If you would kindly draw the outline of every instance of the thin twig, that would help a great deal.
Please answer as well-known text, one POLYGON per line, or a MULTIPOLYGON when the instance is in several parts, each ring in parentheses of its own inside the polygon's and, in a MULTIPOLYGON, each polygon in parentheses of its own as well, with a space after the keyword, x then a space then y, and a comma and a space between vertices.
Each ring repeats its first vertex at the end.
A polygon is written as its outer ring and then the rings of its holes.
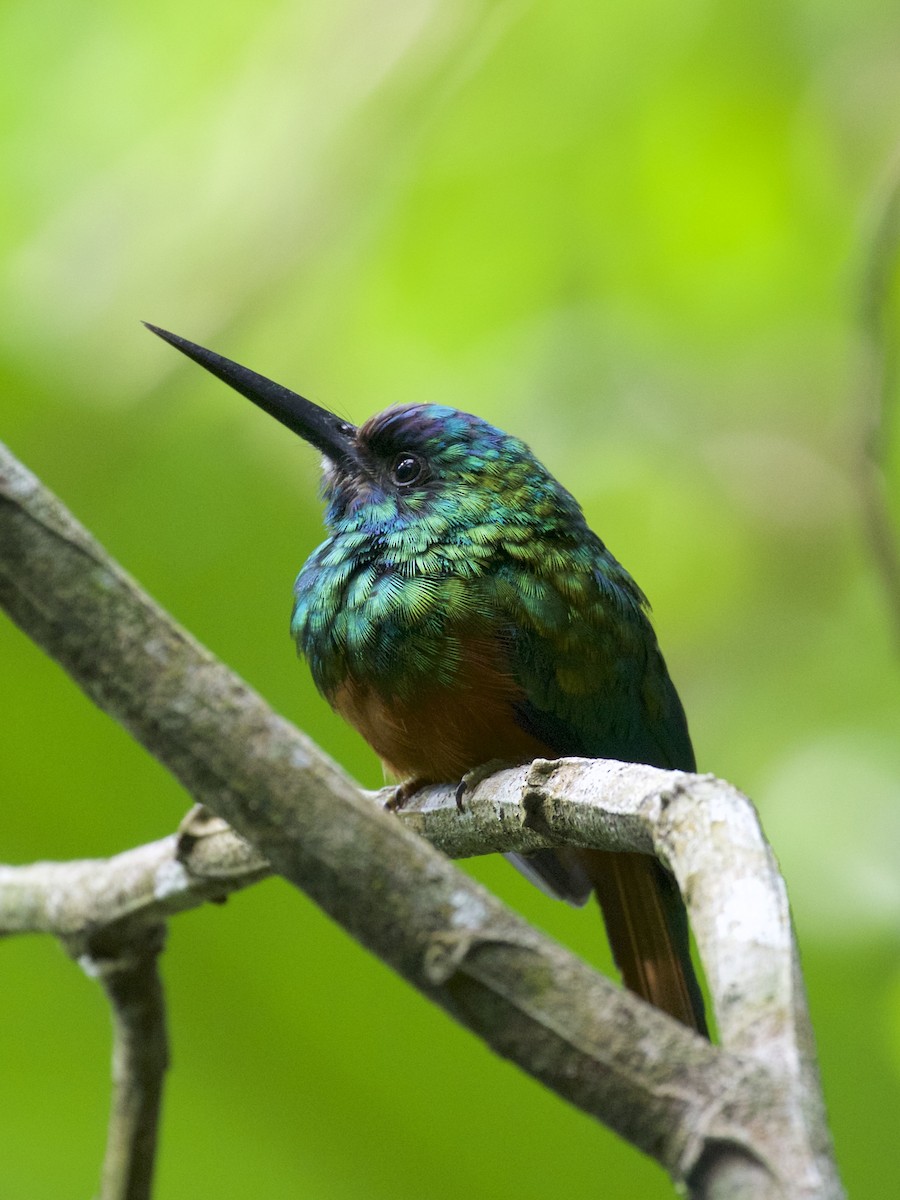
POLYGON ((91 859, 10 866, 0 865, 0 935, 44 932, 64 939, 72 953, 82 953, 78 940, 98 929, 125 934, 134 926, 151 924, 211 901, 222 901, 232 892, 255 883, 272 873, 255 849, 236 835, 226 824, 215 817, 203 833, 175 834, 105 859, 91 859))
POLYGON ((109 937, 105 930, 91 939, 89 951, 79 954, 79 961, 87 973, 100 981, 111 1004, 114 1034, 112 1067, 113 1093, 101 1182, 100 1200, 151 1200, 152 1186, 164 1076, 168 1063, 164 994, 156 963, 164 943, 165 926, 157 924, 134 929, 126 939, 109 937))

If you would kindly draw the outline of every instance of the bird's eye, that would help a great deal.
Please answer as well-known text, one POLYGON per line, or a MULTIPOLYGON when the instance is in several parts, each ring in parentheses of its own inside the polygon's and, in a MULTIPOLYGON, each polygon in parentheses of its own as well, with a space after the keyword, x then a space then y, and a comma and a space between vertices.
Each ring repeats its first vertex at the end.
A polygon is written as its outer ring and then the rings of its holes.
POLYGON ((390 471, 393 482, 399 486, 409 486, 418 482, 424 478, 427 469, 425 460, 419 456, 408 453, 400 453, 393 460, 390 471))

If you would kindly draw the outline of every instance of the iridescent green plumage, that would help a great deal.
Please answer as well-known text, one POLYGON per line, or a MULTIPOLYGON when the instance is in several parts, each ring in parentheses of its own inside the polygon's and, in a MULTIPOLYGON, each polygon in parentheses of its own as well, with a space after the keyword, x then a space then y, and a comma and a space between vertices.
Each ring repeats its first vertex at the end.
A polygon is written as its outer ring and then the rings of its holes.
MULTIPOLYGON (((154 330, 324 452, 327 539, 309 557, 296 582, 291 630, 322 694, 359 730, 408 788, 424 782, 452 782, 488 760, 518 761, 570 755, 603 757, 693 771, 694 758, 682 707, 668 675, 638 586, 587 525, 578 503, 518 440, 470 414, 430 403, 389 409, 357 428, 275 383, 172 334, 154 330)), ((580 901, 592 887, 601 902, 615 956, 629 987, 686 1023, 705 1033, 702 1003, 690 961, 685 915, 675 884, 654 860, 640 855, 563 849, 534 856, 525 867, 561 896, 580 901)))
POLYGON ((518 719, 561 753, 612 757, 692 770, 693 757, 681 706, 658 651, 641 590, 586 524, 580 506, 519 441, 476 417, 438 405, 413 405, 381 413, 358 431, 365 466, 348 477, 335 466, 326 467, 327 539, 309 558, 296 582, 292 631, 321 691, 329 697, 348 676, 405 701, 425 683, 451 688, 460 665, 460 639, 476 635, 502 640, 510 672, 526 696, 518 705, 518 719), (391 482, 386 465, 402 454, 418 456, 427 464, 427 477, 404 489, 391 482))

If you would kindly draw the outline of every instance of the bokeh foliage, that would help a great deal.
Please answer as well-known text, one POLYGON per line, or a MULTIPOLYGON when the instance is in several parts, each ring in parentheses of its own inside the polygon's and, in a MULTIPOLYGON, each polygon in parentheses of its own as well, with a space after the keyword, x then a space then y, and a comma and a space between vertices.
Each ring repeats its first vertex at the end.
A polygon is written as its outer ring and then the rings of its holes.
MULTIPOLYGON (((701 765, 736 782, 756 798, 791 891, 840 1163, 852 1196, 884 1197, 900 1190, 895 1142, 900 1083, 900 679, 886 599, 863 532, 857 472, 866 382, 857 321, 859 276, 874 214, 900 139, 900 9, 887 1, 792 0, 741 6, 714 0, 642 0, 630 5, 475 0, 127 5, 9 0, 0 8, 4 321, 0 330, 3 437, 174 615, 367 784, 379 782, 374 756, 317 699, 286 635, 291 580, 320 533, 312 453, 140 329, 144 317, 216 348, 359 420, 391 402, 427 398, 470 408, 525 437, 582 501, 592 522, 653 599, 660 636, 689 712, 701 765)), ((665 1197, 671 1189, 653 1165, 496 1059, 404 987, 290 889, 276 882, 173 923, 166 962, 174 1056, 166 1103, 158 1197, 334 1198, 587 1195, 665 1197)), ((6 622, 0 624, 0 856, 10 861, 110 853, 171 831, 187 804, 176 785, 6 622)), ((107 1106, 108 1022, 100 992, 51 943, 32 938, 3 945, 0 1193, 37 1200, 89 1194, 98 1174, 107 1106)), ((471 868, 533 919, 608 968, 595 917, 549 903, 496 861, 471 868)), ((887 432, 889 502, 898 508, 898 422, 887 432)))

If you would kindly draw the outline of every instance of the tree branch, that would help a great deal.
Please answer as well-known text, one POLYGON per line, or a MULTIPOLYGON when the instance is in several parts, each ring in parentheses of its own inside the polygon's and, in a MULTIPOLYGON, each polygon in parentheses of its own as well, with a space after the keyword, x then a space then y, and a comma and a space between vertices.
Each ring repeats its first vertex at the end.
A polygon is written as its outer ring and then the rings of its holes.
MULTIPOLYGON (((93 700, 120 721, 180 779, 191 794, 235 827, 269 862, 384 960, 498 1051, 651 1155, 696 1196, 725 1196, 738 1174, 754 1178, 755 1196, 838 1197, 842 1194, 830 1154, 782 883, 770 894, 771 858, 746 801, 737 824, 748 837, 747 871, 754 855, 765 871, 757 886, 742 878, 736 894, 710 880, 720 870, 718 823, 727 804, 707 779, 656 772, 637 804, 626 803, 628 772, 650 770, 621 766, 622 795, 615 789, 610 811, 597 817, 597 839, 606 848, 657 849, 676 871, 690 904, 696 895, 711 914, 723 899, 726 905, 713 919, 730 928, 752 923, 747 901, 765 897, 775 933, 751 933, 755 969, 745 972, 729 953, 712 953, 710 971, 723 1038, 736 1048, 712 1046, 607 980, 523 922, 397 820, 367 799, 335 765, 159 610, 23 467, 4 452, 0 456, 0 599, 15 621, 67 669, 93 700), (762 977, 745 1009, 729 988, 759 969, 762 977), (688 800, 695 787, 713 789, 698 813, 688 800), (763 1004, 770 989, 779 997, 775 1009, 763 1004), (769 1019, 771 1038, 755 1027, 769 1019)), ((559 802, 578 781, 565 775, 571 764, 537 764, 527 769, 518 849, 537 836, 554 843, 569 835, 559 802)), ((450 795, 432 794, 404 817, 405 824, 446 824, 450 795)), ((484 783, 467 800, 459 828, 474 831, 492 784, 484 783)), ((705 955, 716 938, 711 927, 702 935, 705 955)), ((514 791, 515 771, 502 777, 514 791)))
POLYGON ((252 846, 235 834, 225 822, 200 809, 191 810, 178 833, 105 859, 37 863, 20 866, 0 866, 0 936, 25 933, 50 933, 64 940, 71 955, 90 954, 90 935, 99 928, 125 938, 130 930, 154 924, 179 913, 211 901, 221 901, 231 892, 258 882, 272 873, 270 867, 252 846))
POLYGON ((134 929, 124 938, 105 929, 91 938, 88 950, 78 957, 87 974, 100 981, 111 1004, 114 1029, 113 1058, 113 1094, 99 1200, 150 1200, 164 1075, 168 1062, 164 995, 156 964, 164 943, 165 926, 154 924, 134 929))

